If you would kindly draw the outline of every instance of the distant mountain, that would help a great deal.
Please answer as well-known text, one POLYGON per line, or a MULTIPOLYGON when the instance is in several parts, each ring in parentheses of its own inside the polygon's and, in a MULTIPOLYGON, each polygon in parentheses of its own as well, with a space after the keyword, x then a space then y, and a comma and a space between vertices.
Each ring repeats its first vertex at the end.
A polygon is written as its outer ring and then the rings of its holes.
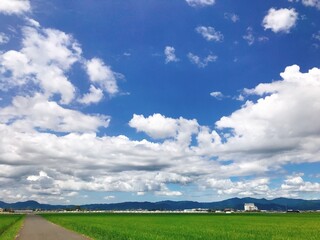
POLYGON ((69 208, 74 206, 61 205, 57 205, 41 204, 35 201, 31 201, 30 199, 30 201, 11 203, 7 203, 0 201, 0 208, 6 209, 23 210, 31 210, 35 209, 50 210, 64 209, 69 208))
POLYGON ((215 202, 206 202, 184 201, 171 201, 149 202, 128 202, 105 204, 90 204, 78 206, 74 205, 57 205, 41 204, 35 201, 31 201, 11 203, 7 203, 0 201, 0 208, 15 209, 23 210, 28 209, 54 210, 61 209, 73 209, 78 208, 90 210, 135 210, 139 209, 148 210, 178 210, 202 208, 204 209, 221 210, 227 208, 231 208, 243 211, 245 203, 253 203, 261 210, 267 210, 284 211, 288 209, 299 210, 320 210, 320 200, 306 200, 300 199, 278 198, 272 200, 249 198, 232 198, 226 200, 215 202))

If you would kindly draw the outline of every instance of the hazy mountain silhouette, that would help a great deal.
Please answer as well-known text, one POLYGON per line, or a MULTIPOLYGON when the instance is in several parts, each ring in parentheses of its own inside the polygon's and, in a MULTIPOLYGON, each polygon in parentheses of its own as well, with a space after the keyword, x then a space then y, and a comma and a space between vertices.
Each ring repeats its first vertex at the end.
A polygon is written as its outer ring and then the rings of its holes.
POLYGON ((288 209, 301 210, 320 210, 320 200, 306 200, 300 199, 278 198, 272 200, 251 198, 233 198, 216 202, 206 202, 184 201, 171 201, 149 202, 128 202, 104 204, 88 204, 79 206, 77 205, 59 205, 41 204, 35 201, 30 201, 11 203, 7 203, 0 201, 0 208, 15 209, 37 209, 46 210, 69 209, 73 209, 78 208, 90 210, 134 210, 138 209, 151 210, 179 210, 201 208, 219 210, 227 208, 231 208, 241 210, 244 208, 244 203, 253 203, 261 210, 267 210, 284 211, 288 209))

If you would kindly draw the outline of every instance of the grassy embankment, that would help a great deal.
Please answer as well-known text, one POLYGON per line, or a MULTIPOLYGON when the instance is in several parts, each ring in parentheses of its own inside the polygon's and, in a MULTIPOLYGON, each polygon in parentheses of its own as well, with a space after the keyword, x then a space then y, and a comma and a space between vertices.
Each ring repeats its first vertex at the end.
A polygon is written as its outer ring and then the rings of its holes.
POLYGON ((232 214, 228 215, 222 214, 48 214, 42 215, 48 220, 85 235, 97 240, 154 240, 197 240, 216 239, 237 240, 241 239, 248 240, 290 240, 316 240, 320 239, 319 228, 320 230, 320 214, 232 214))
POLYGON ((23 223, 24 219, 24 215, 5 214, 1 214, 0 217, 0 240, 14 240, 16 235, 17 235, 23 223))

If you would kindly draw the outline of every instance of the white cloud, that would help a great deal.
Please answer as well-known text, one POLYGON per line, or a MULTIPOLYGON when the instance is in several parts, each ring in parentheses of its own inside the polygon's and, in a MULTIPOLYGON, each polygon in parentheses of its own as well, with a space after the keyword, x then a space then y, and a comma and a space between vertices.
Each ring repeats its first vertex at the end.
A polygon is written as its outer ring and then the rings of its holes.
POLYGON ((222 93, 218 91, 213 91, 215 92, 211 92, 210 95, 211 96, 217 99, 217 100, 221 100, 225 97, 222 93))
POLYGON ((320 183, 316 182, 312 182, 306 181, 302 178, 303 174, 299 174, 295 175, 289 176, 287 178, 281 186, 281 190, 285 191, 298 193, 301 192, 319 192, 320 190, 320 183))
POLYGON ((186 0, 187 4, 193 7, 201 7, 210 6, 215 4, 215 0, 186 0))
POLYGON ((49 177, 47 173, 43 171, 41 171, 40 170, 39 175, 32 175, 28 176, 26 180, 29 181, 29 184, 27 188, 31 193, 35 193, 45 195, 60 195, 61 193, 60 189, 59 188, 55 182, 53 178, 49 177))
POLYGON ((176 196, 180 196, 184 195, 179 191, 175 191, 166 190, 162 191, 156 191, 155 193, 156 195, 165 196, 171 196, 169 197, 176 196))
POLYGON ((234 13, 225 13, 224 16, 224 18, 230 20, 235 23, 239 21, 240 19, 240 17, 234 13))
POLYGON ((94 85, 90 85, 89 93, 84 95, 79 101, 86 104, 97 102, 101 100, 103 95, 102 90, 111 95, 113 95, 119 92, 116 80, 121 74, 114 73, 108 65, 107 67, 101 59, 95 58, 87 60, 82 57, 82 50, 78 42, 70 35, 58 30, 52 29, 41 28, 39 23, 30 18, 25 19, 32 27, 28 26, 22 28, 23 37, 22 40, 22 48, 18 51, 14 50, 10 50, 0 55, 0 73, 2 76, 0 80, 0 89, 7 90, 17 87, 23 87, 27 88, 31 85, 35 85, 41 89, 42 94, 50 98, 60 94, 60 103, 65 104, 69 104, 76 98, 76 88, 68 78, 67 73, 71 70, 73 65, 77 62, 83 65, 89 76, 90 80, 94 85))
POLYGON ((316 40, 320 41, 320 31, 318 31, 318 32, 313 34, 312 37, 316 40))
POLYGON ((58 132, 91 132, 97 131, 99 127, 107 127, 109 124, 110 118, 106 116, 90 116, 74 110, 64 108, 53 101, 49 101, 43 96, 38 94, 33 97, 15 97, 12 102, 12 105, 4 108, 0 108, 0 122, 3 123, 8 124, 20 131, 32 131, 37 128, 44 130, 48 130, 58 132))
POLYGON ((309 7, 317 7, 315 8, 320 9, 320 0, 302 0, 302 4, 309 7))
POLYGON ((70 103, 73 100, 75 92, 75 88, 65 75, 65 72, 69 70, 74 63, 80 59, 81 50, 80 50, 77 42, 69 35, 57 30, 51 29, 43 29, 43 30, 30 27, 24 27, 23 32, 22 49, 19 51, 11 50, 4 53, 0 58, 0 73, 7 73, 6 76, 11 73, 11 76, 2 78, 0 84, 0 88, 11 88, 29 83, 39 84, 44 93, 49 97, 55 94, 60 94, 61 98, 60 102, 66 104, 70 103))
POLYGON ((103 91, 101 89, 97 88, 96 88, 92 85, 90 85, 89 93, 87 93, 80 99, 78 99, 78 102, 88 105, 92 103, 97 103, 101 101, 103 97, 103 91))
POLYGON ((295 26, 298 19, 298 13, 293 8, 291 9, 284 8, 278 9, 272 8, 270 9, 269 9, 268 13, 264 18, 262 23, 265 29, 270 29, 274 32, 276 33, 280 32, 289 33, 291 29, 295 26))
POLYGON ((1 0, 0 7, 0 13, 2 13, 8 15, 18 14, 19 15, 31 11, 31 8, 29 0, 1 0))
POLYGON ((167 63, 172 62, 176 62, 180 60, 176 57, 175 52, 175 48, 170 46, 166 46, 164 52, 164 53, 166 57, 165 62, 167 63))
POLYGON ((108 200, 112 200, 116 198, 115 196, 111 195, 107 196, 105 196, 104 199, 110 201, 108 200))
POLYGON ((153 138, 158 139, 167 138, 176 136, 176 131, 178 127, 176 120, 171 118, 167 118, 163 116, 160 114, 155 114, 146 118, 142 115, 138 115, 134 114, 132 119, 130 120, 129 125, 129 126, 134 128, 138 130, 136 131, 142 132, 140 131, 145 132, 150 136, 153 138))
POLYGON ((270 189, 268 185, 269 183, 269 179, 267 178, 259 178, 251 180, 234 182, 229 179, 222 179, 208 178, 204 184, 204 186, 208 188, 212 188, 216 190, 218 194, 222 195, 241 196, 265 196, 269 193, 270 189))
POLYGON ((101 87, 107 92, 112 95, 116 94, 119 90, 117 85, 115 73, 113 72, 109 66, 105 65, 103 61, 102 60, 97 58, 94 58, 86 62, 86 70, 89 77, 92 82, 97 84, 101 87))
POLYGON ((281 74, 282 80, 264 84, 260 84, 253 89, 245 90, 246 94, 254 94, 261 97, 256 102, 248 101, 238 110, 233 113, 228 117, 223 117, 215 123, 220 130, 231 129, 230 135, 226 137, 226 142, 223 146, 224 151, 231 151, 229 157, 242 161, 249 158, 249 153, 253 153, 252 158, 256 154, 257 160, 260 159, 262 165, 268 168, 278 166, 287 162, 309 162, 316 161, 320 153, 315 144, 319 142, 320 126, 318 123, 318 114, 320 111, 320 100, 318 96, 320 89, 320 70, 316 68, 312 69, 307 73, 301 73, 298 66, 294 65, 288 68, 281 74), (307 123, 304 119, 308 119, 307 123))
POLYGON ((160 114, 155 114, 146 118, 142 115, 138 115, 134 114, 133 118, 129 121, 129 126, 135 128, 139 132, 144 132, 154 139, 158 139, 175 138, 182 144, 186 144, 186 145, 190 144, 191 139, 191 135, 197 133, 199 125, 196 120, 189 120, 182 118, 176 119, 168 118, 160 114))
POLYGON ((208 41, 213 41, 220 42, 222 41, 224 37, 222 33, 218 31, 217 31, 212 27, 199 26, 195 29, 197 33, 201 34, 203 38, 204 38, 208 41))
POLYGON ((188 53, 188 57, 190 62, 196 65, 200 68, 205 68, 210 62, 214 62, 219 58, 216 55, 210 54, 206 57, 202 59, 198 56, 192 53, 188 53))
POLYGON ((252 27, 248 27, 246 31, 246 35, 243 36, 243 39, 247 41, 248 45, 250 46, 255 42, 255 38, 253 34, 253 30, 252 27))
POLYGON ((8 41, 9 43, 10 38, 4 33, 0 32, 0 45, 3 44, 7 43, 8 41))
POLYGON ((41 26, 39 22, 33 19, 26 17, 25 19, 27 24, 32 27, 40 28, 41 26))
POLYGON ((27 177, 27 180, 30 181, 37 181, 42 178, 48 177, 47 173, 43 171, 41 171, 40 170, 39 175, 32 175, 27 177))
POLYGON ((265 42, 269 40, 269 38, 265 36, 260 36, 259 38, 258 36, 258 41, 261 42, 265 42))

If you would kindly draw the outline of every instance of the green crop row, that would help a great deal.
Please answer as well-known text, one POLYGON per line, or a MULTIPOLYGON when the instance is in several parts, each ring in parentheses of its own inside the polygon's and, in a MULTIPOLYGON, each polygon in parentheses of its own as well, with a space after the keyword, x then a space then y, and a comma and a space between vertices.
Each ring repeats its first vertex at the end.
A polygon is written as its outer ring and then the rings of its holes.
POLYGON ((0 217, 0 240, 13 240, 17 234, 21 227, 24 219, 24 217, 23 215, 5 214, 1 214, 0 217))
POLYGON ((225 240, 242 239, 249 240, 253 239, 260 240, 302 240, 315 240, 320 239, 319 228, 320 230, 320 214, 233 214, 229 215, 207 214, 93 214, 89 213, 87 214, 48 214, 42 215, 48 220, 97 240, 168 240, 186 240, 227 239, 225 240))

